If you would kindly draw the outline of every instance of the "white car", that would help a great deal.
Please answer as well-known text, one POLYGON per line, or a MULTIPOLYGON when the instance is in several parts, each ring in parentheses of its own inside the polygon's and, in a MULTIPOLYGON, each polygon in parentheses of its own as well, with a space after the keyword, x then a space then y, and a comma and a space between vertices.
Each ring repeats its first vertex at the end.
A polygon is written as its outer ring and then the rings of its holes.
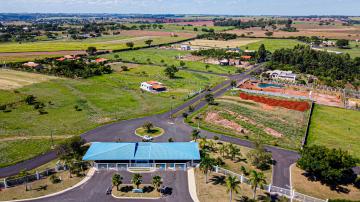
POLYGON ((143 140, 148 141, 152 141, 153 139, 154 138, 147 135, 145 135, 144 137, 143 135, 143 140))

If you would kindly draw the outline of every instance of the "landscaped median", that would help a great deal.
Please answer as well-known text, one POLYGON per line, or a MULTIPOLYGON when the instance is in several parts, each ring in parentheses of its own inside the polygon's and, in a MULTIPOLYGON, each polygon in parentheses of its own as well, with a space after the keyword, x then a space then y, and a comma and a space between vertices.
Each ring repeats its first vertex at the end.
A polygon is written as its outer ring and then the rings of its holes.
POLYGON ((112 190, 112 196, 115 198, 120 198, 118 199, 125 198, 141 198, 152 199, 156 199, 161 197, 160 192, 157 191, 152 185, 148 184, 149 185, 145 184, 141 185, 138 187, 144 191, 141 193, 136 193, 132 191, 134 188, 134 186, 130 184, 131 185, 123 185, 118 191, 116 187, 116 185, 112 190))

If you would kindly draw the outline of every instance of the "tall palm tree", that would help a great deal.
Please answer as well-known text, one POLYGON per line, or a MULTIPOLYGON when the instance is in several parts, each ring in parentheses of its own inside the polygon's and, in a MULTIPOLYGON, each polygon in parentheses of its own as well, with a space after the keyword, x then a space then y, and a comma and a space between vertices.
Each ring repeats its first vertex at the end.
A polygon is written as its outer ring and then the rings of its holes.
POLYGON ((266 184, 266 180, 264 174, 262 172, 258 172, 254 170, 252 170, 250 174, 250 178, 249 179, 251 186, 253 189, 253 197, 254 201, 256 197, 256 192, 258 187, 262 187, 266 184))
POLYGON ((233 192, 238 193, 240 188, 239 186, 240 182, 235 176, 230 176, 230 175, 226 178, 226 182, 227 192, 230 193, 230 202, 232 201, 232 194, 233 192))
POLYGON ((112 182, 113 186, 116 186, 117 187, 117 191, 119 191, 119 185, 122 184, 122 179, 123 179, 120 175, 120 174, 115 173, 112 177, 112 182))
POLYGON ((196 129, 192 130, 192 135, 191 133, 192 139, 193 140, 196 142, 196 141, 200 136, 200 131, 196 129))
POLYGON ((162 183, 162 178, 159 176, 154 176, 152 179, 152 184, 155 188, 158 192, 159 190, 159 189, 162 183))
POLYGON ((225 153, 227 152, 228 148, 226 144, 222 144, 219 149, 219 151, 222 157, 224 157, 225 153))
POLYGON ((139 188, 139 187, 142 182, 142 176, 141 175, 137 173, 138 174, 134 174, 132 178, 132 182, 137 188, 138 190, 139 188))
POLYGON ((232 144, 230 144, 229 147, 229 153, 231 157, 231 160, 234 160, 237 156, 241 156, 240 149, 236 146, 235 146, 232 144))
POLYGON ((204 156, 200 162, 200 170, 202 170, 205 175, 205 182, 208 183, 208 173, 210 173, 215 165, 215 160, 207 156, 205 156, 205 158, 204 156))
POLYGON ((207 139, 205 137, 201 138, 201 141, 199 143, 200 150, 201 149, 205 149, 208 143, 207 139))

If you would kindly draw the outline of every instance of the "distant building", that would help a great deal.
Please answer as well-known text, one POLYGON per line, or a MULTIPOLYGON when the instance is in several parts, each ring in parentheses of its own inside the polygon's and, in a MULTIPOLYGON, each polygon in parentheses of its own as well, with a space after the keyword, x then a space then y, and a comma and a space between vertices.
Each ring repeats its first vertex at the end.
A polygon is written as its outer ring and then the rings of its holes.
POLYGON ((191 46, 189 45, 182 44, 181 46, 181 50, 186 51, 187 51, 191 50, 191 46))
POLYGON ((40 64, 33 62, 26 62, 28 63, 24 63, 23 66, 39 70, 39 69, 43 69, 44 67, 40 64))
POLYGON ((249 60, 253 57, 252 56, 244 55, 240 57, 242 58, 240 59, 245 60, 249 60))
POLYGON ((98 58, 94 61, 97 63, 100 63, 105 62, 109 59, 103 58, 98 58))
POLYGON ((142 82, 140 86, 140 88, 146 91, 155 93, 158 92, 162 92, 166 91, 166 87, 161 83, 156 81, 148 81, 146 82, 142 82))
POLYGON ((244 50, 245 53, 253 53, 257 51, 254 50, 244 50))
POLYGON ((327 47, 331 47, 336 46, 336 42, 334 41, 322 41, 321 47, 322 46, 327 47))
POLYGON ((274 70, 272 71, 267 71, 267 72, 269 75, 271 79, 277 79, 289 81, 295 82, 297 77, 298 76, 291 71, 274 70))
POLYGON ((229 66, 230 65, 230 61, 227 59, 221 59, 223 60, 219 60, 219 64, 223 66, 229 66))

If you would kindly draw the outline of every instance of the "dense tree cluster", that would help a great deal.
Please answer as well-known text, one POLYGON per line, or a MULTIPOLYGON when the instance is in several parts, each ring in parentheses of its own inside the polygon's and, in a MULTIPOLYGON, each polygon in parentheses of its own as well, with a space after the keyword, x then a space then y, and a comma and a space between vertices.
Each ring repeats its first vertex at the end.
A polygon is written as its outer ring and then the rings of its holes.
POLYGON ((217 26, 234 26, 241 29, 255 27, 260 27, 265 28, 266 26, 279 25, 290 25, 292 24, 292 20, 288 19, 289 20, 280 19, 276 20, 272 19, 267 19, 261 18, 257 20, 243 21, 235 19, 219 19, 214 21, 214 25, 217 26))
POLYGON ((306 171, 309 177, 314 179, 319 180, 331 186, 336 186, 343 183, 347 184, 355 182, 356 176, 352 169, 359 161, 351 156, 347 152, 340 149, 329 149, 323 146, 313 145, 315 146, 305 147, 301 152, 301 157, 296 164, 302 169, 306 171))
POLYGON ((86 78, 99 75, 112 73, 112 68, 108 65, 97 63, 87 63, 81 60, 73 60, 75 61, 69 60, 71 61, 58 61, 54 62, 54 66, 52 67, 48 70, 50 74, 51 74, 73 78, 86 78))
POLYGON ((234 58, 239 57, 243 54, 242 53, 236 52, 229 52, 225 50, 227 49, 206 49, 202 50, 194 51, 193 50, 192 55, 201 56, 203 56, 211 58, 216 58, 220 59, 225 58, 234 58))
POLYGON ((323 51, 317 51, 312 49, 308 46, 299 45, 291 49, 279 49, 273 52, 271 59, 267 66, 271 69, 275 69, 292 70, 296 72, 310 74, 316 76, 327 85, 334 86, 343 86, 347 83, 350 83, 357 87, 359 86, 360 74, 360 58, 353 59, 347 54, 338 54, 330 53, 323 51))
POLYGON ((235 39, 237 38, 237 35, 236 34, 226 33, 220 33, 208 32, 210 33, 200 34, 196 37, 199 39, 217 40, 226 40, 224 41, 235 39))

